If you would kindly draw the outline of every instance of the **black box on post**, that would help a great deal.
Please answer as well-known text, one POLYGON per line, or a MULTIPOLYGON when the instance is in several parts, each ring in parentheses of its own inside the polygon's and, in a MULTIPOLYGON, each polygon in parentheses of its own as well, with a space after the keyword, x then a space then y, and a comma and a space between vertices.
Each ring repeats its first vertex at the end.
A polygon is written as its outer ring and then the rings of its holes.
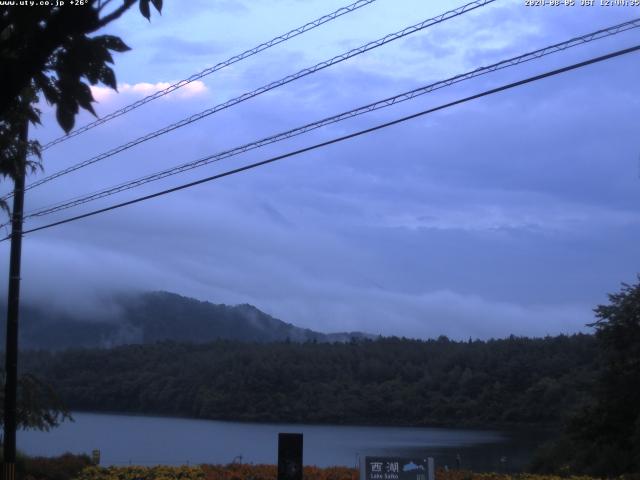
POLYGON ((278 433, 278 480, 302 480, 303 476, 303 434, 295 433, 278 433))

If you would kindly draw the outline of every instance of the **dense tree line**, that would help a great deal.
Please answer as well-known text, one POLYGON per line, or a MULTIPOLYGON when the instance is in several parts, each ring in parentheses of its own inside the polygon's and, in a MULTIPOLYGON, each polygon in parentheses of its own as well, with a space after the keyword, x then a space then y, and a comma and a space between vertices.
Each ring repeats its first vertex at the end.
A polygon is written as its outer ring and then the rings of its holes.
POLYGON ((563 435, 541 452, 533 467, 540 471, 589 474, 596 476, 613 476, 633 473, 640 474, 640 282, 634 285, 624 284, 620 292, 609 295, 609 304, 594 308, 597 320, 592 326, 597 330, 595 336, 602 366, 592 386, 592 401, 569 419, 563 435))
POLYGON ((132 412, 231 420, 413 425, 471 425, 558 424, 566 414, 575 411, 586 403, 590 386, 598 369, 594 336, 574 335, 533 339, 513 337, 500 340, 456 342, 443 337, 428 341, 388 338, 337 343, 247 343, 224 341, 202 344, 164 342, 150 345, 133 345, 107 349, 79 349, 56 352, 35 351, 22 353, 22 368, 50 382, 68 407, 76 410, 132 412))

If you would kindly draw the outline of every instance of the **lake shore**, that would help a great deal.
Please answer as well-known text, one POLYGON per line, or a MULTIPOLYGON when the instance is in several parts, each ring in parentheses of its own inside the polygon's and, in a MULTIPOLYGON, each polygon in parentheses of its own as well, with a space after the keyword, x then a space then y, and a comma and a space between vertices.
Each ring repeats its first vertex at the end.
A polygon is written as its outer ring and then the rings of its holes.
POLYGON ((499 459, 507 457, 509 471, 521 471, 531 459, 532 453, 547 437, 536 437, 539 432, 464 429, 285 424, 268 424, 212 421, 165 417, 92 414, 75 412, 75 422, 66 422, 49 432, 21 431, 18 435, 18 448, 29 455, 54 456, 69 452, 81 454, 97 449, 101 451, 102 465, 122 466, 137 464, 144 465, 225 464, 242 455, 244 463, 271 464, 277 461, 277 433, 296 432, 304 434, 304 463, 324 467, 339 465, 347 467, 356 466, 359 457, 368 455, 433 456, 440 465, 456 465, 455 458, 459 453, 463 460, 462 466, 478 471, 501 471, 505 466, 499 459))
POLYGON ((551 437, 561 432, 561 426, 555 423, 537 424, 522 422, 491 422, 485 423, 469 421, 462 421, 454 424, 450 422, 431 422, 427 424, 394 422, 335 422, 289 421, 285 419, 271 418, 249 420, 241 418, 212 418, 149 412, 90 409, 91 410, 74 409, 71 415, 78 413, 83 414, 92 414, 131 417, 179 419, 201 421, 208 421, 241 424, 276 425, 327 426, 363 427, 431 428, 441 428, 451 430, 503 430, 516 431, 521 430, 529 432, 536 431, 551 437))

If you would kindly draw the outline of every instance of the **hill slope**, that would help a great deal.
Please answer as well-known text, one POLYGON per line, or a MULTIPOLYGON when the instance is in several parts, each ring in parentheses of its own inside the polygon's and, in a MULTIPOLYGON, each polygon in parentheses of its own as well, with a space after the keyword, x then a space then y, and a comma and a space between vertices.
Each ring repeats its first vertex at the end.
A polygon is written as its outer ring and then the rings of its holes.
MULTIPOLYGON (((153 343, 166 340, 201 343, 220 339, 253 342, 291 341, 295 342, 316 341, 320 342, 349 341, 351 337, 362 338, 372 336, 357 332, 325 334, 308 329, 300 328, 275 318, 248 304, 232 306, 201 301, 167 292, 149 292, 140 294, 119 295, 113 298, 110 306, 118 314, 106 316, 101 311, 81 319, 32 305, 24 305, 21 310, 20 333, 20 344, 22 349, 42 349, 57 350, 72 347, 109 347, 126 344, 153 343)), ((2 332, 2 341, 4 345, 4 332, 2 332)))

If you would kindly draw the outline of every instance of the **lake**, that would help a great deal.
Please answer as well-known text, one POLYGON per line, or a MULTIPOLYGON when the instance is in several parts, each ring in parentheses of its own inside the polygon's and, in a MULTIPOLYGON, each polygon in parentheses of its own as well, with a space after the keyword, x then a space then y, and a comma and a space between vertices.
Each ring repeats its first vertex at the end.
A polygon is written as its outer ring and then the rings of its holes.
POLYGON ((89 453, 94 449, 101 450, 101 465, 173 465, 211 463, 229 463, 240 457, 243 463, 277 463, 277 436, 279 432, 295 432, 304 434, 304 446, 303 457, 305 465, 330 466, 334 465, 355 466, 360 455, 393 455, 415 457, 434 456, 437 466, 456 466, 456 455, 460 455, 463 467, 481 471, 513 471, 523 469, 531 458, 532 452, 549 435, 540 432, 429 428, 386 427, 245 423, 144 416, 83 413, 72 413, 76 422, 67 422, 49 432, 27 431, 18 432, 18 449, 28 454, 51 456, 66 452, 89 453))

